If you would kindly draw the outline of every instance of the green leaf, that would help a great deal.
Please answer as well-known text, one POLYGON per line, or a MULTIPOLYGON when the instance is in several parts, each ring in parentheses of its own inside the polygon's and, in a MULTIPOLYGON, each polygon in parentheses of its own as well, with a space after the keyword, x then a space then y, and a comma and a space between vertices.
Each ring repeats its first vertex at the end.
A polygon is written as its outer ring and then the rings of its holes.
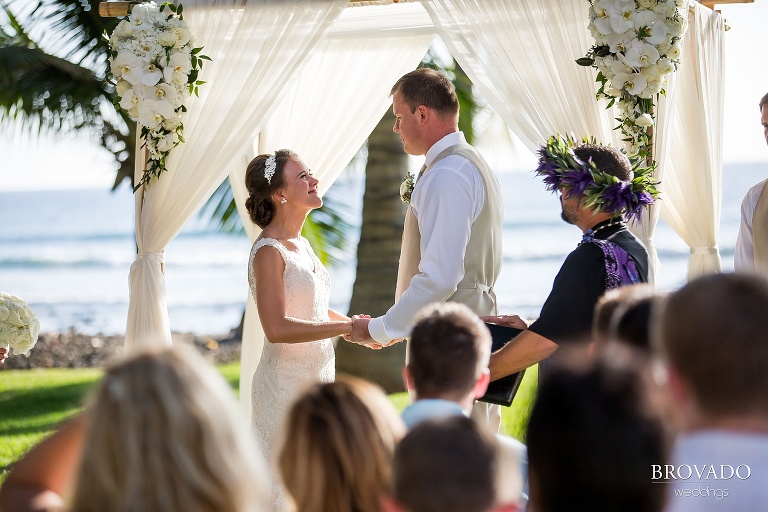
POLYGON ((577 61, 575 61, 578 65, 588 67, 593 65, 594 63, 594 59, 587 57, 584 57, 580 58, 575 60, 577 61))

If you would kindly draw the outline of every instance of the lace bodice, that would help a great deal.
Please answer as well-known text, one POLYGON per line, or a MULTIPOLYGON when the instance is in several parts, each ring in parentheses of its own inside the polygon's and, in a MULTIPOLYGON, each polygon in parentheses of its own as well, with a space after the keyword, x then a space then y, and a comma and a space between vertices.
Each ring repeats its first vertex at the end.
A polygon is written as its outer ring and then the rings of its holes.
MULTIPOLYGON (((271 343, 265 337, 261 358, 252 382, 252 422, 254 431, 266 456, 273 465, 273 512, 287 510, 287 499, 274 466, 274 451, 281 441, 278 434, 283 430, 281 426, 291 404, 301 390, 310 383, 334 381, 335 374, 335 361, 332 343, 329 339, 300 343, 271 343)), ((256 300, 256 285, 253 267, 254 257, 258 250, 265 246, 273 247, 279 251, 285 263, 283 279, 287 316, 301 319, 318 321, 329 320, 328 311, 330 288, 330 279, 327 271, 312 250, 307 240, 302 237, 298 252, 290 251, 277 240, 264 237, 253 245, 249 261, 249 282, 252 298, 256 300)))

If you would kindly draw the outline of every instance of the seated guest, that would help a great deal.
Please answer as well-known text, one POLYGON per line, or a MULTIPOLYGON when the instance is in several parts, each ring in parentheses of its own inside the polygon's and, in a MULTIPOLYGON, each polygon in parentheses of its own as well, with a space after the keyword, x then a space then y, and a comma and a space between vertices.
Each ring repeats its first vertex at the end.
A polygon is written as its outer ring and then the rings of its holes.
POLYGON ((672 457, 673 474, 664 473, 655 475, 668 491, 668 510, 672 512, 763 511, 768 507, 768 438, 768 330, 765 325, 768 308, 768 277, 738 273, 710 275, 696 279, 672 294, 659 306, 655 339, 667 363, 670 390, 679 418, 681 433, 675 442, 672 457), (681 479, 676 471, 682 466, 682 477, 688 476, 685 467, 695 465, 708 471, 713 466, 716 473, 681 479))
POLYGON ((530 506, 538 512, 584 511, 597 512, 658 512, 663 508, 664 486, 653 484, 650 475, 652 465, 665 465, 665 436, 661 421, 649 402, 639 369, 631 363, 618 365, 599 360, 585 363, 554 364, 541 383, 528 427, 530 506))
POLYGON ((592 327, 592 335, 593 343, 599 346, 612 339, 626 342, 646 352, 651 351, 649 330, 651 306, 656 293, 652 285, 645 283, 640 283, 607 290, 596 303, 592 327))
MULTIPOLYGON (((408 346, 408 362, 403 372, 406 386, 414 401, 401 414, 407 427, 411 428, 425 420, 470 414, 475 400, 485 394, 489 381, 488 361, 490 356, 491 340, 489 331, 480 319, 465 305, 453 302, 428 305, 418 313, 408 346)), ((508 436, 499 435, 498 496, 499 503, 511 503, 519 505, 525 503, 524 479, 527 472, 526 449, 522 443, 508 436)))
POLYGON ((392 458, 396 444, 404 434, 405 428, 396 411, 380 388, 364 380, 350 377, 340 377, 336 382, 315 384, 298 397, 290 409, 285 427, 284 443, 279 456, 279 467, 284 484, 294 502, 296 512, 380 512, 380 499, 391 492, 392 458))
POLYGON ((191 348, 145 350, 118 361, 109 368, 92 394, 83 414, 34 448, 13 466, 0 491, 0 510, 17 512, 67 509, 74 512, 131 511, 199 512, 247 512, 268 510, 265 466, 245 424, 241 424, 231 389, 218 372, 191 348), (72 496, 66 504, 63 496, 72 496))
POLYGON ((512 504, 494 507, 496 488, 496 468, 499 449, 496 438, 488 429, 463 416, 456 416, 435 420, 428 420, 414 427, 403 439, 396 448, 393 467, 393 488, 391 497, 382 498, 382 512, 515 512, 520 509, 512 504))

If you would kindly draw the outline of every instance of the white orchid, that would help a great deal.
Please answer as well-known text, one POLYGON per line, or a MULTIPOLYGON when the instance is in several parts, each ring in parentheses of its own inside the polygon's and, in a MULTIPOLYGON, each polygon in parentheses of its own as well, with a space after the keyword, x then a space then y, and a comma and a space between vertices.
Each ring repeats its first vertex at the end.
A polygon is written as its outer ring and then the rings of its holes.
POLYGON ((616 0, 614 4, 607 9, 611 28, 614 32, 623 33, 633 28, 634 24, 634 19, 636 6, 633 0, 616 0))
POLYGON ((157 129, 164 120, 175 117, 175 110, 170 102, 163 100, 157 100, 145 99, 138 108, 139 118, 139 123, 151 130, 157 129))
POLYGON ((628 74, 624 73, 616 75, 613 79, 612 82, 613 87, 626 90, 630 95, 637 95, 645 89, 647 84, 646 78, 640 73, 635 72, 628 74))
POLYGON ((636 69, 640 69, 655 64, 660 57, 658 50, 653 45, 636 40, 626 52, 623 57, 621 57, 625 64, 636 69))
POLYGON ((210 59, 199 54, 200 48, 193 48, 194 39, 182 17, 180 5, 164 4, 159 8, 155 2, 143 2, 133 7, 129 18, 120 22, 109 39, 112 51, 110 63, 120 107, 141 124, 141 136, 150 155, 149 169, 145 171, 138 185, 149 184, 151 179, 165 170, 165 156, 180 142, 183 128, 184 101, 202 82, 197 80, 197 75, 202 65, 202 59, 210 59))

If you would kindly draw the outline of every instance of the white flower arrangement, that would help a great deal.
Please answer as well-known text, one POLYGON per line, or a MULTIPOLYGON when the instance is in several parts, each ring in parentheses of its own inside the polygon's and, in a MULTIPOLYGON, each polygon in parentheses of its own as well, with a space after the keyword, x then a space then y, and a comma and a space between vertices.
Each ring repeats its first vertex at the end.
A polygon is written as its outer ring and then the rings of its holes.
POLYGON ((109 39, 111 49, 110 66, 116 89, 115 104, 141 125, 141 136, 149 154, 148 167, 134 190, 143 185, 148 185, 163 172, 167 170, 165 161, 170 151, 184 140, 183 133, 184 102, 192 94, 198 94, 198 86, 206 83, 197 79, 204 60, 211 60, 207 56, 200 54, 202 47, 194 48, 194 39, 182 17, 183 6, 164 3, 159 8, 153 0, 134 5, 128 18, 120 22, 109 39))
POLYGON ((22 354, 28 357, 29 353, 36 343, 40 329, 40 324, 32 310, 24 300, 4 292, 0 292, 0 347, 10 347, 15 354, 22 354))
POLYGON ((621 112, 617 120, 631 155, 646 158, 651 156, 652 132, 651 127, 655 126, 654 98, 663 93, 667 75, 675 70, 680 62, 681 50, 681 40, 687 28, 687 10, 688 0, 587 0, 591 2, 589 30, 595 41, 586 56, 575 61, 580 65, 595 67, 598 71, 596 82, 600 84, 596 97, 608 99, 607 109, 615 104, 621 112))
POLYGON ((414 176, 410 172, 406 172, 406 174, 401 183, 400 188, 400 197, 402 202, 406 204, 410 202, 413 190, 415 185, 415 181, 414 176))

